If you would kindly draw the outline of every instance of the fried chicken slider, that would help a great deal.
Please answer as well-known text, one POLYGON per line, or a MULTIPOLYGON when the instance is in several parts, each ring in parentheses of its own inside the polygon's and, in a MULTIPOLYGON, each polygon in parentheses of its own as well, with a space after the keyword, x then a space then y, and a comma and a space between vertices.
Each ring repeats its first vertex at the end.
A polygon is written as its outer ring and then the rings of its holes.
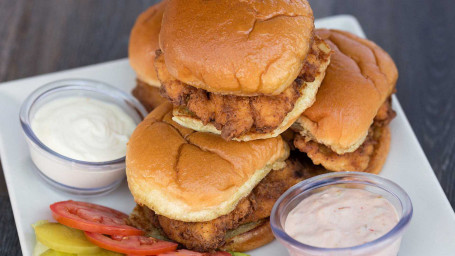
POLYGON ((173 119, 181 125, 195 130, 220 134, 226 140, 233 139, 243 141, 276 137, 288 128, 314 101, 317 90, 325 74, 325 70, 330 60, 330 48, 314 34, 314 16, 307 0, 291 1, 282 0, 274 1, 239 1, 169 0, 164 12, 160 36, 160 47, 155 64, 163 95, 174 104, 173 119))
POLYGON ((227 250, 234 251, 247 251, 263 245, 273 240, 269 222, 270 212, 277 198, 290 187, 306 178, 315 175, 310 171, 304 170, 298 162, 289 159, 289 147, 280 136, 268 139, 245 142, 226 141, 216 134, 199 132, 182 127, 172 120, 172 104, 165 103, 154 110, 136 129, 132 135, 127 147, 126 166, 128 185, 137 205, 130 218, 132 224, 147 231, 154 236, 174 240, 189 249, 200 251, 227 250))
POLYGON ((314 164, 323 166, 329 171, 355 171, 379 173, 386 159, 389 149, 391 137, 388 123, 396 116, 391 106, 391 95, 395 90, 395 86, 398 76, 398 71, 391 57, 382 49, 374 43, 368 40, 360 38, 347 32, 323 29, 315 31, 317 35, 328 43, 333 51, 330 64, 327 69, 325 78, 318 91, 315 103, 303 113, 295 123, 292 128, 299 133, 294 140, 295 147, 308 155, 314 164))
POLYGON ((129 58, 130 64, 136 73, 137 77, 137 84, 132 93, 146 108, 149 112, 166 100, 161 96, 159 91, 160 85, 154 66, 155 52, 159 47, 159 35, 163 13, 166 5, 166 0, 150 7, 138 17, 131 31, 129 45, 129 58))

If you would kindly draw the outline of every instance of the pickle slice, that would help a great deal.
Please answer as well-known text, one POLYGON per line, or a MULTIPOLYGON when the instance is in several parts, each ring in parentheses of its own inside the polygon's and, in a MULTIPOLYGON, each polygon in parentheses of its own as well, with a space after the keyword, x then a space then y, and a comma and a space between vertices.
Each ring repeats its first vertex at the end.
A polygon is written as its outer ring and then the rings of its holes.
MULTIPOLYGON (((53 250, 57 253, 82 254, 87 254, 91 255, 102 251, 100 247, 97 246, 88 241, 82 231, 67 227, 61 224, 57 223, 43 222, 42 221, 33 225, 35 230, 36 237, 39 242, 53 250)), ((58 254, 49 254, 52 255, 60 255, 58 254)))
POLYGON ((123 256, 124 254, 114 252, 106 250, 105 251, 104 249, 99 252, 92 254, 78 254, 78 256, 123 256))
POLYGON ((77 254, 68 253, 58 252, 51 249, 40 255, 41 256, 77 256, 77 254))
POLYGON ((33 253, 32 255, 35 256, 40 256, 44 253, 49 250, 51 250, 50 248, 44 245, 38 241, 37 240, 34 248, 33 253))
POLYGON ((123 256, 124 254, 117 253, 105 250, 101 250, 100 252, 87 254, 76 254, 59 252, 51 249, 48 250, 38 256, 123 256))

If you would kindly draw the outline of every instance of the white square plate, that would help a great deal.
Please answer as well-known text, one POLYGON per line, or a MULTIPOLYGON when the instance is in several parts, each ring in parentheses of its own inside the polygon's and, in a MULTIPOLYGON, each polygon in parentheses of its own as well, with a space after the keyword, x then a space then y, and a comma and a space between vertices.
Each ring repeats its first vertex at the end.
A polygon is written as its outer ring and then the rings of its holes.
MULTIPOLYGON (((31 255, 35 241, 35 237, 31 224, 38 220, 46 219, 52 220, 48 206, 52 203, 58 201, 79 198, 54 191, 39 177, 31 160, 19 123, 19 110, 22 102, 33 90, 46 83, 60 79, 73 78, 85 78, 103 81, 129 92, 135 84, 135 76, 129 65, 127 60, 120 60, 101 64, 9 82, 0 85, 0 147, 1 159, 11 201, 23 254, 31 255)), ((455 215, 422 150, 396 98, 394 98, 393 106, 398 115, 391 124, 391 128, 393 137, 390 154, 381 175, 398 183, 410 194, 414 207, 414 216, 402 242, 400 255, 439 255, 455 255, 455 215)), ((96 198, 80 199, 104 205, 129 213, 134 206, 134 202, 125 183, 120 188, 108 195, 96 198)), ((345 30, 363 37, 365 36, 359 24, 355 18, 343 15, 317 20, 315 26, 345 30)), ((259 249, 250 252, 251 256, 262 255, 287 255, 286 250, 275 240, 274 242, 259 249)))

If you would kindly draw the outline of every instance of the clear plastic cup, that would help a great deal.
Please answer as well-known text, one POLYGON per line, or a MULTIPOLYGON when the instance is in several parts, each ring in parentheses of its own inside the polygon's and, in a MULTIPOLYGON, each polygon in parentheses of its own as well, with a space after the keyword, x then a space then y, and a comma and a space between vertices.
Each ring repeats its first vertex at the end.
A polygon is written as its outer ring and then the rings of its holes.
POLYGON ((114 104, 118 106, 128 114, 137 124, 143 120, 147 113, 143 106, 134 98, 130 95, 114 87, 101 82, 91 80, 79 79, 69 79, 52 82, 41 87, 30 94, 22 105, 20 113, 20 121, 30 152, 31 158, 36 167, 41 177, 52 186, 66 192, 85 196, 105 194, 113 190, 120 185, 125 176, 125 156, 110 161, 100 162, 90 162, 73 159, 60 154, 51 149, 39 140, 31 128, 31 121, 39 108, 48 102, 56 99, 73 96, 80 96, 92 98, 114 104))
POLYGON ((336 172, 317 176, 301 182, 290 189, 278 199, 272 211, 270 219, 272 230, 275 236, 288 250, 291 256, 324 256, 328 255, 339 256, 388 256, 397 255, 403 234, 411 219, 413 211, 411 200, 405 191, 395 183, 382 177, 368 173, 350 172, 336 172), (303 200, 311 195, 332 187, 338 187, 363 189, 373 193, 381 195, 389 201, 395 208, 399 216, 399 221, 390 231, 375 240, 360 245, 343 248, 325 248, 312 246, 299 242, 287 234, 284 227, 289 212, 293 209, 303 200))

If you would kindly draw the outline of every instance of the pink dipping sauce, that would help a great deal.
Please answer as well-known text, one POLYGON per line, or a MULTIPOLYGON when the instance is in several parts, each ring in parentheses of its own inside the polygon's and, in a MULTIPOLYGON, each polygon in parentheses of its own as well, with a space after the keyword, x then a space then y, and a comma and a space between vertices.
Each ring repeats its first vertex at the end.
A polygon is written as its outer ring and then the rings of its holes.
MULTIPOLYGON (((287 234, 299 242, 316 247, 329 248, 341 248, 350 247, 363 244, 374 240, 382 236, 392 229, 399 222, 399 216, 394 206, 385 198, 380 195, 361 189, 333 187, 310 196, 299 203, 294 209, 289 212, 285 222, 285 230, 287 234)), ((379 255, 396 255, 399 248, 399 240, 398 243, 394 243, 390 246, 397 248, 389 248, 390 254, 376 254, 379 255)))

